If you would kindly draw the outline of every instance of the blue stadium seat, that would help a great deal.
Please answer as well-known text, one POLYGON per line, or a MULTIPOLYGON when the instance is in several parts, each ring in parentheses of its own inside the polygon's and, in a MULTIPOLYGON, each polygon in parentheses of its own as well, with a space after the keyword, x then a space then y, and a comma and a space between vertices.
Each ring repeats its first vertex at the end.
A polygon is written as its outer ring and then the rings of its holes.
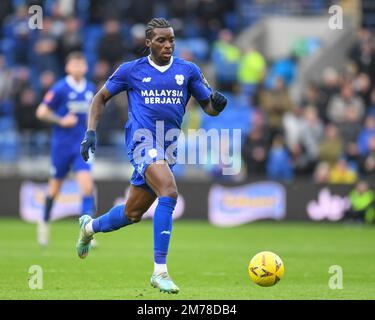
POLYGON ((217 117, 212 117, 202 112, 202 129, 208 130, 212 128, 221 129, 241 129, 244 135, 249 131, 251 127, 251 123, 252 107, 247 104, 243 97, 239 96, 234 96, 228 93, 224 93, 228 99, 228 104, 225 110, 217 117))
POLYGON ((15 127, 13 118, 9 116, 0 117, 0 160, 6 162, 12 162, 16 160, 18 156, 18 135, 15 127))

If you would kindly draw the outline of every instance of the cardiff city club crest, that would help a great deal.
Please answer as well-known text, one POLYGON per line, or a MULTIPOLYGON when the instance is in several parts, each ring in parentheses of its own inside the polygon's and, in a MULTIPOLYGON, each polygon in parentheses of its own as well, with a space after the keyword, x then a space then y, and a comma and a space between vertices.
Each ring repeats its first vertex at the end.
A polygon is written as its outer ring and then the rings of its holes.
POLYGON ((184 81, 184 76, 180 74, 181 75, 176 74, 178 75, 175 75, 175 79, 177 84, 180 85, 182 85, 184 81))

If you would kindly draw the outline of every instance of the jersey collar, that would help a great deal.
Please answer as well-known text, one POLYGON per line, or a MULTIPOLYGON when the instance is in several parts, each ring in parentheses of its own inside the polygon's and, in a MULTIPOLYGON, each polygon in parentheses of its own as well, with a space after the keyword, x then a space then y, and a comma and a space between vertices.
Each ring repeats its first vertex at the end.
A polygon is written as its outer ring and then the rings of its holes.
POLYGON ((74 78, 72 76, 68 75, 66 77, 66 81, 69 86, 74 90, 79 93, 83 92, 85 90, 87 81, 86 80, 84 77, 80 82, 76 82, 74 78))
POLYGON ((148 58, 148 62, 151 63, 149 64, 158 70, 163 73, 169 69, 173 62, 173 57, 172 55, 169 63, 169 64, 164 66, 160 66, 154 63, 151 58, 150 55, 146 58, 148 58))

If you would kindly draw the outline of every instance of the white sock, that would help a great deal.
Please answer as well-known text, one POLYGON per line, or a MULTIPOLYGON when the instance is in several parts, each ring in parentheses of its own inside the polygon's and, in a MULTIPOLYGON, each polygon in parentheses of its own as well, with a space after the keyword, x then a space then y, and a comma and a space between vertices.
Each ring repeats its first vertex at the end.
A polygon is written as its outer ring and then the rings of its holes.
POLYGON ((93 219, 89 221, 85 226, 85 233, 90 236, 94 234, 95 232, 94 233, 92 225, 93 223, 93 219))
POLYGON ((154 263, 154 274, 159 274, 164 272, 168 272, 167 269, 167 265, 165 264, 160 264, 154 263))

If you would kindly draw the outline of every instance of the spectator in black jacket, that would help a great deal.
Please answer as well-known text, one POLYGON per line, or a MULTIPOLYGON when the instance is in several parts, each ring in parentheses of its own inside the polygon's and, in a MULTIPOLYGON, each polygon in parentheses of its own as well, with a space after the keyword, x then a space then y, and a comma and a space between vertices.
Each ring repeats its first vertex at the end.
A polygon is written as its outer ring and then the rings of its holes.
POLYGON ((110 64, 112 69, 121 63, 123 59, 126 54, 126 49, 123 38, 121 34, 121 26, 119 21, 111 19, 106 22, 104 28, 105 32, 98 44, 97 51, 98 56, 99 60, 103 60, 110 64))

